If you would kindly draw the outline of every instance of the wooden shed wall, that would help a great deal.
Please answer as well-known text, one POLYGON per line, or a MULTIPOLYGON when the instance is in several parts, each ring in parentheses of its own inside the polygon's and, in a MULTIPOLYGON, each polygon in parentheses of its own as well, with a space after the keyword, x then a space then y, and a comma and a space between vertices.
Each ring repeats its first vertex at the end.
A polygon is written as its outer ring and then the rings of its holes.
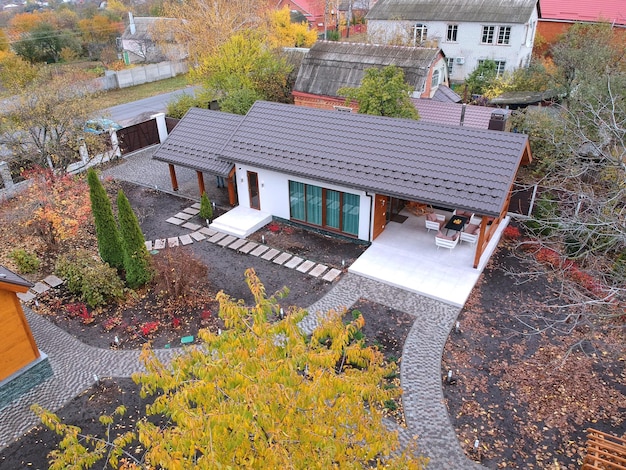
POLYGON ((3 338, 0 344, 0 381, 6 378, 39 357, 39 352, 36 346, 29 327, 26 321, 17 296, 12 292, 0 289, 0 328, 3 338))

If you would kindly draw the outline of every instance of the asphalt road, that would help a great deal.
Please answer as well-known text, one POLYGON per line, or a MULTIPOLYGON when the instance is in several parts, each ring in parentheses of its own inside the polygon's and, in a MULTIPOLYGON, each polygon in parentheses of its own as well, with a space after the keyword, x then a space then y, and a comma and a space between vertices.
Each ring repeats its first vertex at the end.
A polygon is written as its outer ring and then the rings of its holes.
POLYGON ((167 108, 167 104, 174 98, 182 94, 193 94, 198 87, 187 87, 176 91, 166 93, 124 104, 119 105, 102 110, 101 116, 108 118, 118 123, 124 127, 148 120, 151 115, 161 112, 165 112, 167 108))

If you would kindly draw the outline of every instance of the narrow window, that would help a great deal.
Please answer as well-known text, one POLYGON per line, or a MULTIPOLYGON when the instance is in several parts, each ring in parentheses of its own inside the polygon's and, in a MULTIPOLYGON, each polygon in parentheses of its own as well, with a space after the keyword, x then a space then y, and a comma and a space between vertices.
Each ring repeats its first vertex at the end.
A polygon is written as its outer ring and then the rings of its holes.
POLYGON ((480 41, 484 44, 493 44, 494 40, 495 26, 483 26, 482 37, 482 41, 480 41))
POLYGON ((452 75, 455 58, 446 58, 447 65, 448 71, 448 75, 450 76, 452 75))
POLYGON ((455 25, 448 25, 447 28, 447 42, 457 42, 457 39, 458 25, 454 24, 455 25))
POLYGON ((414 45, 422 45, 426 41, 427 37, 427 26, 423 24, 417 24, 413 25, 413 41, 414 45))
POLYGON ((440 73, 439 69, 433 71, 431 83, 431 87, 434 88, 438 86, 440 82, 440 73))
POLYGON ((247 173, 248 178, 248 182, 250 202, 250 207, 254 209, 260 210, 260 202, 258 180, 258 173, 249 171, 247 173))

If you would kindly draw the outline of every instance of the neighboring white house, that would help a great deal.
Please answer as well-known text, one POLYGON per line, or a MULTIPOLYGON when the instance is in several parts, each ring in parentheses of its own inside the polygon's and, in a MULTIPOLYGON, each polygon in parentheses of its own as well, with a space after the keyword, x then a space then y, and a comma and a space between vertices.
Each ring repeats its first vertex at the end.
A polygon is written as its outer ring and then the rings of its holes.
POLYGON ((179 20, 173 18, 153 17, 135 17, 129 11, 129 24, 122 35, 121 44, 124 60, 127 64, 146 63, 156 63, 169 60, 176 61, 185 59, 187 55, 183 47, 175 43, 172 32, 179 20), (159 36, 165 40, 157 41, 153 38, 159 36))
POLYGON ((462 81, 484 60, 490 59, 496 62, 499 73, 527 66, 531 57, 538 17, 538 0, 464 0, 453 2, 442 0, 379 0, 371 9, 367 15, 369 41, 375 43, 400 43, 440 47, 446 56, 450 80, 454 82, 462 81))

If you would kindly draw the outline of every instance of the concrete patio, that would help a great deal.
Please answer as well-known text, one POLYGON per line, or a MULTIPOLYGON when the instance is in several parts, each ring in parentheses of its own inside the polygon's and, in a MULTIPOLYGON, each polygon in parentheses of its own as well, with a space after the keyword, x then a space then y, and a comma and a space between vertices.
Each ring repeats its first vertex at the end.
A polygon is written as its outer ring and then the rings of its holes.
MULTIPOLYGON (((465 303, 491 255, 499 242, 502 232, 509 222, 508 216, 502 221, 484 253, 477 269, 473 268, 476 245, 460 242, 452 250, 436 247, 435 242, 435 231, 427 231, 424 221, 424 216, 416 216, 403 209, 399 214, 408 218, 401 223, 391 221, 366 251, 349 267, 349 272, 456 306, 462 307, 465 303)), ((441 212, 449 219, 452 213, 441 212)))

